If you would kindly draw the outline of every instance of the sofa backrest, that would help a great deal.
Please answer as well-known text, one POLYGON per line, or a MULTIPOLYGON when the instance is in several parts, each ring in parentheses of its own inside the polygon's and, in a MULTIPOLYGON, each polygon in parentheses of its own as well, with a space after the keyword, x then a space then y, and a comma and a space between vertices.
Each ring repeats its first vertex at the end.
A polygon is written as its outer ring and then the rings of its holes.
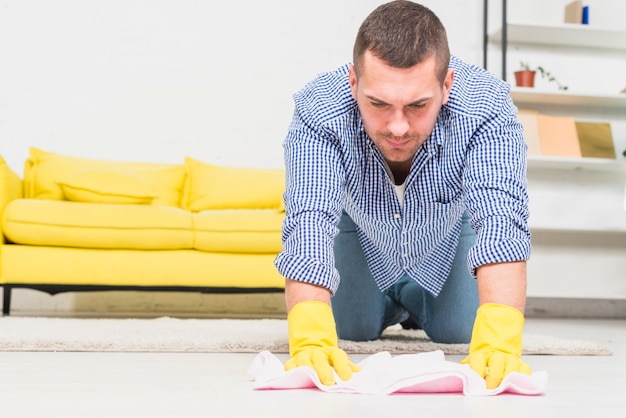
POLYGON ((283 196, 285 188, 285 172, 281 169, 234 167, 217 166, 188 157, 184 160, 187 172, 185 188, 183 195, 182 207, 193 212, 218 209, 275 209, 284 211, 283 196))
POLYGON ((188 157, 182 165, 152 163, 118 162, 67 156, 31 148, 24 172, 24 198, 104 203, 152 204, 180 207, 193 212, 216 209, 274 209, 284 212, 283 195, 285 187, 284 169, 229 167, 213 165, 188 157))
POLYGON ((25 164, 24 177, 24 197, 37 199, 68 200, 109 203, 149 203, 170 206, 180 206, 185 177, 185 169, 183 165, 150 163, 119 162, 73 157, 48 152, 31 147, 29 157, 25 164))

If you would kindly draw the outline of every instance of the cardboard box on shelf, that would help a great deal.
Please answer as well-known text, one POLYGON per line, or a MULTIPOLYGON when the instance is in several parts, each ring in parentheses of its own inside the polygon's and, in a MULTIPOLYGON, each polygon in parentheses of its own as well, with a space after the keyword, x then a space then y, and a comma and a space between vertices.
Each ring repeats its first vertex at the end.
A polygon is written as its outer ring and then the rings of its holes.
POLYGON ((582 0, 577 0, 570 3, 565 6, 565 10, 564 23, 574 23, 581 24, 583 20, 583 7, 582 0))

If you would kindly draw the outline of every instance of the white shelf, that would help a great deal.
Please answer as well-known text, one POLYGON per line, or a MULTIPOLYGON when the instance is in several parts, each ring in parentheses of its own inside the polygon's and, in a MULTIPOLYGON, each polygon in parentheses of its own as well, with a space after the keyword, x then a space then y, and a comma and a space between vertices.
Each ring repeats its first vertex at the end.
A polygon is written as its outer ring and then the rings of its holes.
MULTIPOLYGON (((566 23, 549 25, 523 22, 509 22, 507 25, 508 42, 527 43, 533 44, 587 47, 610 49, 626 50, 626 31, 614 29, 602 28, 579 24, 570 24, 566 23)), ((502 28, 490 36, 491 40, 499 42, 502 40, 502 28)))
MULTIPOLYGON (((569 295, 588 297, 587 280, 599 271, 603 272, 595 283, 599 297, 607 297, 613 293, 623 294, 623 283, 614 278, 622 278, 626 245, 626 159, 619 153, 616 159, 554 157, 532 155, 528 157, 528 185, 530 212, 529 226, 534 235, 533 254, 529 263, 529 277, 534 277, 535 288, 528 290, 536 296, 569 295), (568 278, 559 282, 560 277, 568 278)), ((513 44, 537 47, 527 49, 532 52, 579 56, 581 63, 587 66, 582 54, 605 55, 618 59, 626 56, 626 26, 603 28, 591 25, 561 23, 541 24, 518 20, 507 23, 506 43, 501 30, 489 34, 489 41, 500 44, 504 53, 513 44)), ((626 120, 626 95, 615 91, 579 91, 551 89, 551 84, 543 88, 511 88, 511 98, 518 107, 535 108, 543 113, 559 115, 572 115, 577 119, 587 118, 599 121, 617 122, 616 130, 618 149, 623 148, 623 124, 626 120)), ((591 83, 588 89, 595 89, 591 83)))
POLYGON ((533 223, 532 220, 528 222, 531 233, 548 233, 557 232, 573 234, 586 234, 609 235, 621 235, 626 234, 626 227, 616 227, 613 225, 609 225, 601 227, 585 227, 578 225, 567 224, 561 225, 553 223, 547 224, 533 223))
POLYGON ((561 157, 537 156, 528 156, 527 164, 529 169, 548 169, 571 170, 582 170, 605 171, 618 173, 622 173, 625 175, 624 179, 626 180, 626 158, 611 159, 597 158, 583 158, 561 157))
POLYGON ((572 106, 583 106, 606 107, 626 109, 626 93, 608 94, 589 94, 555 90, 556 91, 548 91, 538 90, 535 88, 511 87, 511 97, 516 104, 542 104, 572 106))

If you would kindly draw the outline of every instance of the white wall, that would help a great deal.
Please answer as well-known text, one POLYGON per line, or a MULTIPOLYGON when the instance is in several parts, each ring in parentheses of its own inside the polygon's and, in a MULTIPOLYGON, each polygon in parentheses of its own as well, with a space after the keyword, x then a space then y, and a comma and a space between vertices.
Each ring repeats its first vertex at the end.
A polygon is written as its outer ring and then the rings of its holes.
MULTIPOLYGON (((372 9, 385 1, 367 0, 319 0, 314 2, 278 0, 230 2, 197 0, 0 0, 0 154, 20 173, 30 145, 61 153, 109 159, 178 162, 187 155, 224 165, 282 166, 282 141, 292 114, 291 95, 318 72, 335 68, 351 59, 352 43, 359 24, 372 9)), ((546 66, 573 88, 612 91, 626 87, 626 62, 622 56, 607 58, 595 55, 582 66, 568 63, 577 59, 575 54, 542 54, 538 50, 512 48, 509 66, 511 74, 520 57, 546 66), (603 70, 600 78, 596 69, 599 63, 603 70)), ((482 0, 428 0, 423 3, 435 10, 448 29, 452 51, 471 63, 482 64, 482 0)), ((509 0, 509 19, 561 23, 565 0, 509 0)), ((589 0, 592 25, 623 28, 626 3, 616 0, 589 0)), ((499 26, 500 1, 490 0, 490 29, 499 26)), ((497 45, 491 47, 489 70, 500 73, 497 45)))
MULTIPOLYGON (((292 114, 291 95, 319 72, 329 70, 350 61, 354 36, 363 18, 384 0, 277 0, 232 2, 203 0, 0 0, 0 153, 20 175, 30 146, 70 155, 107 159, 181 163, 186 155, 222 165, 282 167, 282 142, 292 114)), ((573 89, 611 91, 626 87, 626 61, 624 52, 610 55, 591 53, 582 61, 574 54, 546 54, 533 47, 516 47, 510 50, 509 79, 520 57, 550 69, 573 89)), ((422 2, 436 12, 447 27, 452 52, 471 63, 482 65, 482 0, 428 0, 422 2)), ((563 19, 563 8, 570 0, 509 0, 509 18, 513 20, 560 23, 563 19)), ((589 0, 592 26, 623 28, 626 2, 615 0, 589 0)), ((490 31, 499 26, 500 0, 490 0, 490 31)), ((498 47, 491 44, 489 70, 500 75, 498 47)), ((21 303, 16 293, 16 307, 21 303)))
MULTIPOLYGON (((280 0, 229 2, 195 0, 1 0, 0 8, 0 152, 12 167, 20 173, 30 145, 65 154, 111 159, 172 162, 181 162, 186 155, 226 165, 282 166, 282 141, 291 118, 292 106, 291 95, 319 72, 331 69, 350 61, 353 39, 361 21, 372 9, 384 2, 369 0, 321 0, 313 2, 280 0)), ((451 42, 467 60, 479 61, 479 1, 428 1, 450 27, 451 42)))
MULTIPOLYGON (((314 2, 277 0, 232 2, 197 0, 0 0, 0 154, 20 175, 30 146, 60 153, 94 158, 181 163, 185 155, 223 165, 282 167, 282 142, 292 115, 292 94, 318 73, 350 62, 354 36, 364 16, 384 1, 366 0, 318 0, 314 2)), ((267 316, 283 314, 282 295, 261 297, 188 294, 163 295, 132 292, 69 293, 53 297, 28 289, 13 292, 13 313, 22 315, 70 312, 85 315, 152 312, 177 312, 191 315, 260 312, 267 316)), ((427 1, 448 27, 451 46, 466 60, 477 63, 481 61, 479 0, 427 1)))

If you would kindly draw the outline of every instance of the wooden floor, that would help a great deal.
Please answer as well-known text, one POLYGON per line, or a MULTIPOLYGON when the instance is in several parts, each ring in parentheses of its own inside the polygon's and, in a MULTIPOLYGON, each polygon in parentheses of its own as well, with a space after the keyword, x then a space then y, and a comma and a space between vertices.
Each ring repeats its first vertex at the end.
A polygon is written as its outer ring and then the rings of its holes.
MULTIPOLYGON (((246 374, 255 354, 201 354, 14 352, 0 352, 0 416, 13 418, 26 417, 185 417, 291 417, 367 417, 371 416, 402 417, 408 416, 467 417, 599 417, 626 417, 626 320, 564 320, 529 318, 525 331, 603 342, 613 351, 613 356, 529 356, 524 359, 536 370, 547 370, 549 378, 547 395, 536 397, 502 395, 495 397, 466 397, 460 394, 410 395, 373 396, 328 394, 313 390, 283 391, 254 391, 246 374)), ((461 356, 448 356, 448 360, 459 361, 461 356)), ((351 356, 358 361, 360 356, 351 356)))

